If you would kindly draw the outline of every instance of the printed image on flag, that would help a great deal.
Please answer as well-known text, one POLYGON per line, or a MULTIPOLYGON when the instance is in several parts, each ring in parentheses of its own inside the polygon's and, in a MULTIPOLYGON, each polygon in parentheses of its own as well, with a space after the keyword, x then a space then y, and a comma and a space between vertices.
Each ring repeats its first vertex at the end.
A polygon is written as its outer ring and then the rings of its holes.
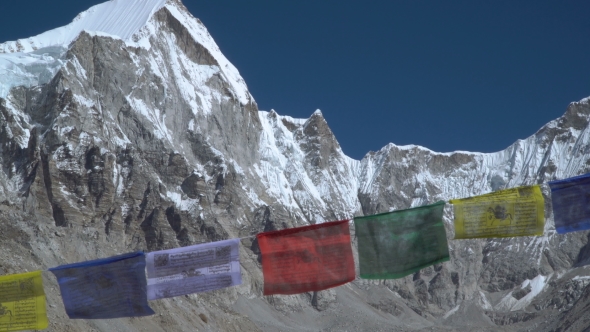
POLYGON ((549 182, 556 231, 561 234, 569 232, 586 230, 590 229, 590 173, 579 176, 566 179, 549 182))
POLYGON ((239 248, 240 238, 221 241, 147 253, 147 283, 148 299, 152 300, 214 290, 242 284, 241 271, 239 259, 239 248))
POLYGON ((267 232, 258 234, 257 238, 261 253, 264 282, 264 295, 281 294, 294 294, 322 290, 347 283, 355 279, 355 270, 351 247, 349 227, 349 220, 343 220, 283 230, 267 232))
POLYGON ((145 256, 143 252, 136 252, 107 258, 60 266, 49 269, 57 278, 66 312, 71 319, 100 319, 145 316, 155 314, 147 302, 145 267, 145 256))
POLYGON ((48 321, 46 311, 46 297, 43 289, 41 271, 36 271, 27 273, 4 276, 0 276, 0 331, 42 330, 48 327, 48 321))
POLYGON ((445 202, 441 201, 434 204, 403 210, 368 216, 354 218, 356 237, 358 241, 358 248, 360 271, 361 278, 368 279, 392 279, 401 278, 434 264, 449 261, 449 256, 447 239, 442 218, 445 202))
POLYGON ((475 197, 451 200, 454 209, 455 239, 481 238, 543 235, 545 222, 544 213, 544 199, 539 185, 502 190, 475 197))

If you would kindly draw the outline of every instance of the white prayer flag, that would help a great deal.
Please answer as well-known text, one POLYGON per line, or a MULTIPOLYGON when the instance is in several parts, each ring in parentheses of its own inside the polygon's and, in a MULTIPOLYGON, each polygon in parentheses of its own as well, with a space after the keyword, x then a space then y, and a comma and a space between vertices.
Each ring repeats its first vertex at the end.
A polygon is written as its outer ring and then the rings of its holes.
POLYGON ((189 294, 209 291, 242 284, 239 258, 239 239, 227 240, 197 245, 153 252, 147 254, 147 292, 149 300, 179 296, 189 294))

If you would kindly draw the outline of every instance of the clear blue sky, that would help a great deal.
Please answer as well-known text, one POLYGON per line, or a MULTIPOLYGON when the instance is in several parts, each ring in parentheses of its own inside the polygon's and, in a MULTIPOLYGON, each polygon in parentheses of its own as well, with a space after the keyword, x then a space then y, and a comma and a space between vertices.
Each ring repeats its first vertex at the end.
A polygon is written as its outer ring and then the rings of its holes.
MULTIPOLYGON (((590 96, 590 1, 527 1, 505 0, 432 1, 410 0, 357 1, 341 0, 304 1, 183 0, 191 13, 203 21, 223 52, 242 74, 261 110, 275 109, 279 114, 305 118, 320 108, 346 154, 360 160, 369 150, 377 150, 388 143, 421 145, 440 152, 459 150, 487 152, 502 150, 518 139, 528 137, 549 121, 562 115, 569 103, 590 96)), ((1 1, 0 42, 31 36, 68 23, 81 11, 103 1, 97 0, 25 0, 19 1, 1 1)))

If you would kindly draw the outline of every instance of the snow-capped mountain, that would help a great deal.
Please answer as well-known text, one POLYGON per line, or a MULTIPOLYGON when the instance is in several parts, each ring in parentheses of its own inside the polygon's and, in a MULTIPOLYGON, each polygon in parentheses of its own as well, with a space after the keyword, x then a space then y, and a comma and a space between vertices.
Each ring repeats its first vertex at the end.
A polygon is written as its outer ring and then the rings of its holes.
POLYGON ((366 330, 477 327, 482 330, 540 328, 578 330, 589 325, 578 315, 588 304, 587 291, 590 275, 585 266, 590 255, 587 232, 556 235, 550 214, 544 237, 454 241, 450 205, 445 212, 452 261, 434 266, 402 279, 377 282, 358 279, 352 284, 314 294, 263 297, 258 245, 251 236, 261 232, 399 209, 582 174, 590 170, 590 98, 571 104, 563 116, 547 124, 534 135, 494 154, 465 152, 439 153, 417 146, 398 146, 390 144, 358 161, 345 156, 319 109, 308 119, 297 119, 259 110, 238 71, 223 55, 201 22, 190 14, 179 0, 111 0, 79 14, 71 24, 30 38, 0 44, 0 217, 0 274, 17 273, 139 250, 149 251, 243 236, 241 258, 244 285, 219 291, 153 302, 157 316, 109 321, 67 321, 54 280, 46 277, 51 330, 253 330, 366 330))

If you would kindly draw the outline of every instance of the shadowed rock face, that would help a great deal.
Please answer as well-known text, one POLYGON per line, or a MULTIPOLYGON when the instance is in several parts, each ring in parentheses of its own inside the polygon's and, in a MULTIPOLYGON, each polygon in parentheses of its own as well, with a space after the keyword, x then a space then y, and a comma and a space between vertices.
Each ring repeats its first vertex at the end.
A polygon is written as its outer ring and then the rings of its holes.
MULTIPOLYGON (((391 144, 356 161, 345 156, 320 111, 305 120, 259 111, 251 95, 243 102, 211 50, 194 40, 192 26, 202 24, 193 18, 190 24, 177 18, 172 8, 190 15, 177 0, 156 11, 136 37, 149 39, 149 49, 114 38, 82 32, 63 55, 63 65, 50 82, 41 86, 12 88, 6 98, 0 98, 0 227, 0 274, 16 273, 139 250, 150 251, 247 236, 261 232, 389 211, 577 175, 590 171, 589 100, 571 104, 564 115, 543 127, 534 135, 499 152, 490 154, 462 152, 440 154, 418 146, 398 146, 391 144)), ((257 241, 246 237, 240 250, 244 285, 208 293, 151 302, 158 315, 137 320, 95 321, 66 320, 54 279, 47 280, 48 311, 52 330, 202 330, 206 331, 307 330, 395 330, 476 328, 482 330, 558 329, 575 332, 588 326, 581 316, 588 304, 588 231, 559 235, 553 229, 550 200, 546 200, 548 223, 544 237, 454 241, 450 205, 444 210, 452 261, 430 267, 403 279, 379 281, 360 280, 332 290, 293 296, 262 296, 263 281, 257 241)))

